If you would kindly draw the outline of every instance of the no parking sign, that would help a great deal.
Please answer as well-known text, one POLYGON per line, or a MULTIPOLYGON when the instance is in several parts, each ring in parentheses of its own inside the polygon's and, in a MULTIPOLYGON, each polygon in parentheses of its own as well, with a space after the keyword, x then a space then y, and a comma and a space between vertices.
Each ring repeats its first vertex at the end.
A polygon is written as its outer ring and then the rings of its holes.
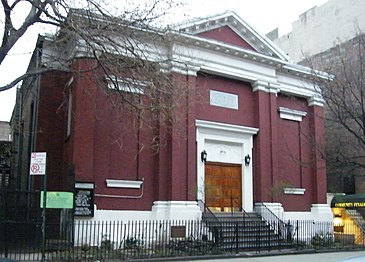
POLYGON ((33 152, 32 154, 31 152, 30 165, 30 175, 45 175, 46 173, 46 152, 33 152))

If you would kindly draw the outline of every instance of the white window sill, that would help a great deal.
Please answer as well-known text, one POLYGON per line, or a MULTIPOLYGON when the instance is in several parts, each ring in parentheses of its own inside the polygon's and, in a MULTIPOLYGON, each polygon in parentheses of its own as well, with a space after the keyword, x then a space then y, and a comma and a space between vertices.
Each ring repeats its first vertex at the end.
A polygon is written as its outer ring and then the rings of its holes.
POLYGON ((121 180, 106 179, 106 181, 107 187, 124 188, 133 188, 137 189, 141 188, 143 181, 121 180))
POLYGON ((304 195, 304 194, 306 190, 307 189, 301 188, 283 188, 284 194, 299 195, 304 195))

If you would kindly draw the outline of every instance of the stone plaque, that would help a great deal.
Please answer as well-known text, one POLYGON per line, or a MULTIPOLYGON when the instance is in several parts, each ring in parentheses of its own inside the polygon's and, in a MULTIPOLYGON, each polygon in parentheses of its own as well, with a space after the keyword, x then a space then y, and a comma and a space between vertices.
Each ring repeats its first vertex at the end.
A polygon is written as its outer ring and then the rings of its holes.
POLYGON ((186 226, 171 226, 171 238, 184 238, 186 235, 186 226))
POLYGON ((222 107, 227 108, 234 109, 238 110, 238 95, 229 93, 212 90, 210 90, 210 105, 222 107))

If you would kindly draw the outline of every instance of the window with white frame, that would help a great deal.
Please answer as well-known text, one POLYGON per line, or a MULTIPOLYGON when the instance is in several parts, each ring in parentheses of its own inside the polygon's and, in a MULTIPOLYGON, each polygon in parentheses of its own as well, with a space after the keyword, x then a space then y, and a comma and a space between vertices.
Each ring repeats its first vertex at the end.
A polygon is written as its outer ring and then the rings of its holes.
POLYGON ((145 87, 147 86, 147 82, 145 81, 129 78, 110 78, 109 76, 108 83, 108 88, 130 93, 143 94, 144 92, 145 87))
POLYGON ((300 122, 302 121, 303 117, 304 117, 308 114, 307 113, 302 111, 296 110, 291 109, 283 107, 279 107, 278 109, 279 115, 280 113, 280 118, 284 119, 289 120, 300 122))

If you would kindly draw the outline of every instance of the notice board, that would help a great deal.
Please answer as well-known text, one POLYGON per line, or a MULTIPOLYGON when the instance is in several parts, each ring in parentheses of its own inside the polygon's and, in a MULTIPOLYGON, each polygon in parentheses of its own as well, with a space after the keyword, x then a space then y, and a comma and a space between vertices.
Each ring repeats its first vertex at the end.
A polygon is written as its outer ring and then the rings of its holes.
MULTIPOLYGON (((73 207, 74 201, 73 203, 74 196, 72 192, 65 192, 49 191, 47 192, 46 193, 46 208, 57 209, 72 209, 73 207)), ((40 200, 40 207, 43 208, 43 201, 44 191, 41 191, 40 200)))
POLYGON ((74 215, 76 216, 93 217, 94 215, 94 183, 86 182, 76 182, 75 185, 75 204, 74 215))

